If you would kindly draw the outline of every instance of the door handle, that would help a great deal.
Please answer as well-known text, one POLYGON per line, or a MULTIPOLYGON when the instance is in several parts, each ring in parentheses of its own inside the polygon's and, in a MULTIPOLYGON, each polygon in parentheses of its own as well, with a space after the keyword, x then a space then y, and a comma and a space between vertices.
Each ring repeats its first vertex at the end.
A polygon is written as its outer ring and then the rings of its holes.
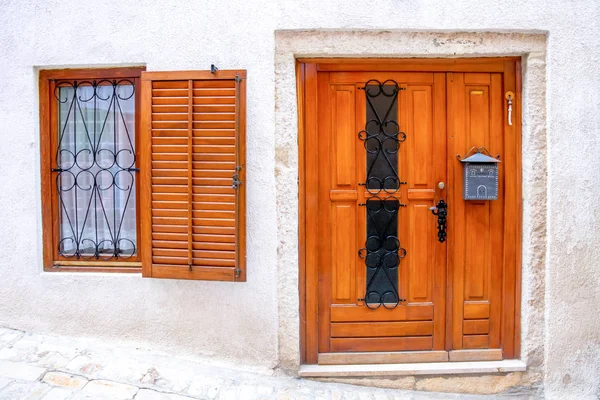
POLYGON ((429 208, 434 216, 437 216, 438 241, 441 243, 445 242, 446 238, 446 228, 447 230, 446 220, 448 211, 447 210, 447 203, 442 199, 433 207, 429 208))

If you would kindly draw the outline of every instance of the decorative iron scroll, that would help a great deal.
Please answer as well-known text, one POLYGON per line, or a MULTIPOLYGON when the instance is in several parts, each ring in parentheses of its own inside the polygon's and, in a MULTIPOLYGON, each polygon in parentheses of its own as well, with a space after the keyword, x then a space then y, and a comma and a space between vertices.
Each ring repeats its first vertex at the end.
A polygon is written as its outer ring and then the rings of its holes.
POLYGON ((387 308, 395 308, 403 299, 399 299, 398 284, 398 273, 400 261, 406 254, 406 250, 401 247, 398 237, 398 210, 403 206, 395 196, 402 183, 398 175, 398 152, 400 144, 406 139, 406 134, 400 131, 398 120, 398 92, 403 89, 394 80, 388 80, 382 83, 376 80, 369 80, 364 87, 367 103, 367 120, 365 129, 358 133, 359 139, 363 141, 367 156, 367 165, 366 182, 362 183, 371 196, 365 203, 367 213, 367 239, 364 248, 359 250, 359 256, 365 260, 367 271, 367 279, 366 294, 364 300, 368 308, 376 309, 382 305, 387 308))
POLYGON ((60 81, 55 84, 54 95, 58 103, 59 129, 55 158, 56 166, 52 171, 57 172, 56 181, 58 198, 60 235, 58 250, 60 255, 67 258, 88 259, 127 259, 136 254, 135 174, 138 170, 135 166, 135 84, 127 79, 117 80, 83 81, 60 81))

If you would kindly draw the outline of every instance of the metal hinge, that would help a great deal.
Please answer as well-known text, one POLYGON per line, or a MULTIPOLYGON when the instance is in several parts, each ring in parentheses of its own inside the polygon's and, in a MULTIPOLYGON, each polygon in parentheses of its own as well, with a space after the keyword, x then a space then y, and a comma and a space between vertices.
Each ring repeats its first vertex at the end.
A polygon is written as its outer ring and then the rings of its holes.
POLYGON ((239 278, 239 277, 241 274, 242 270, 240 268, 236 268, 234 271, 234 275, 235 279, 239 278))
POLYGON ((54 172, 62 172, 65 170, 61 168, 52 168, 51 171, 54 172))
POLYGON ((242 81, 242 78, 236 73, 235 79, 238 83, 242 81))
POLYGON ((241 166, 237 166, 236 168, 236 172, 233 174, 232 179, 232 188, 236 189, 240 188, 239 187, 242 183, 243 182, 239 180, 239 176, 238 172, 241 171, 242 167, 241 166))

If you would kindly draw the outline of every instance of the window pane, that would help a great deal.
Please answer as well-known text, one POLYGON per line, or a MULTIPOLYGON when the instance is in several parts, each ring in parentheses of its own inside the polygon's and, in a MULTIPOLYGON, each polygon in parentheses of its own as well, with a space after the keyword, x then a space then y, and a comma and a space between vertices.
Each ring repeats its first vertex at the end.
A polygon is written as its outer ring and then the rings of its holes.
POLYGON ((97 259, 129 258, 136 253, 135 139, 135 100, 133 83, 127 80, 119 82, 58 82, 56 91, 59 108, 58 146, 56 150, 57 186, 59 201, 60 230, 59 253, 66 257, 97 259))

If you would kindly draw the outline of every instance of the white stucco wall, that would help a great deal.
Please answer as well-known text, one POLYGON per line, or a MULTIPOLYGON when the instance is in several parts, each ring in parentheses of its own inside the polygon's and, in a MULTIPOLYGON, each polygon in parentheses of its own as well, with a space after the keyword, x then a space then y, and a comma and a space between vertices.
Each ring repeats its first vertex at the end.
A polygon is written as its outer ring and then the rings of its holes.
MULTIPOLYGON (((286 86, 290 54, 311 55, 358 55, 361 49, 354 42, 341 47, 331 36, 333 30, 394 31, 394 35, 364 34, 365 54, 384 55, 393 47, 397 56, 507 55, 507 51, 525 55, 524 92, 535 86, 533 109, 524 104, 524 148, 533 150, 524 160, 524 212, 531 224, 524 226, 524 293, 523 350, 530 366, 530 384, 543 386, 547 398, 592 398, 600 393, 600 318, 600 259, 597 255, 600 215, 596 206, 600 193, 600 70, 600 1, 588 0, 567 2, 556 0, 508 1, 451 0, 447 1, 283 0, 276 1, 180 2, 132 0, 94 1, 20 1, 0 1, 0 325, 41 332, 94 337, 191 355, 201 355, 271 367, 281 362, 286 367, 296 363, 297 305, 295 190, 297 151, 290 129, 296 122, 280 97, 293 96, 294 84, 286 86), (143 279, 137 275, 113 274, 54 274, 42 272, 41 247, 37 68, 145 64, 148 70, 208 69, 212 62, 222 69, 248 69, 247 143, 248 283, 195 282, 143 279), (511 45, 499 46, 491 35, 477 40, 477 34, 456 34, 450 42, 419 37, 423 46, 415 46, 408 35, 393 36, 406 31, 437 32, 513 32, 511 45), (546 36, 541 55, 519 45, 518 33, 538 33, 546 36), (298 40, 290 30, 327 30, 327 40, 298 40), (283 188, 289 189, 290 203, 281 196, 283 188), (527 76, 535 77, 535 85, 528 85, 527 76)), ((513 385, 525 384, 521 377, 513 385)))

